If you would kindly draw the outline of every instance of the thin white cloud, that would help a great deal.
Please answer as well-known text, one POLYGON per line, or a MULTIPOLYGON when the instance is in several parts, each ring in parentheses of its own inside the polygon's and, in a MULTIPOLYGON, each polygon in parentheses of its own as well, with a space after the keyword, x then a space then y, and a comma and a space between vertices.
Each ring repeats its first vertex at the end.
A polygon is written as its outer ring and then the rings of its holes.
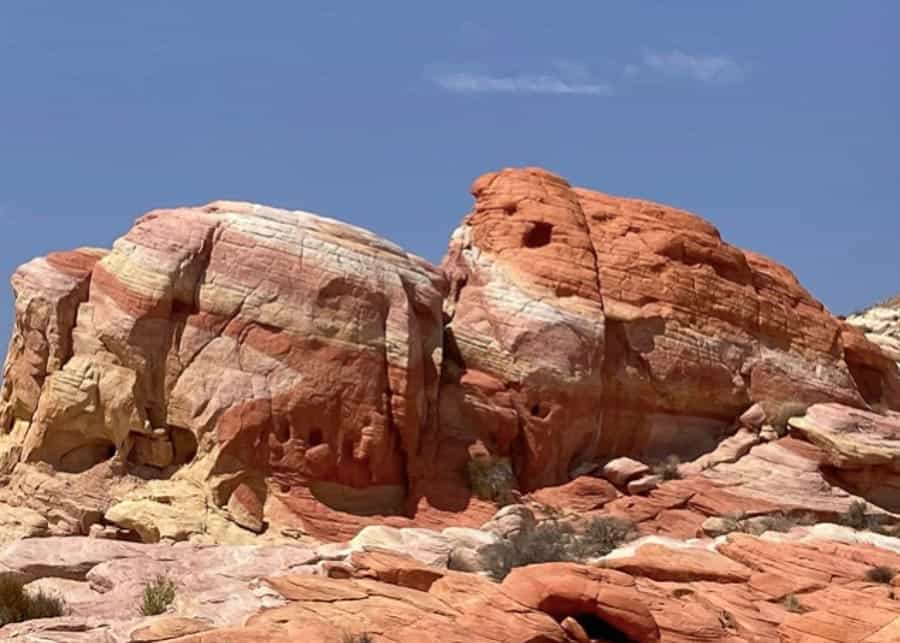
POLYGON ((610 95, 613 91, 609 85, 591 81, 583 81, 575 82, 556 75, 521 75, 497 76, 462 72, 437 76, 434 81, 445 90, 460 93, 501 93, 579 95, 610 95))
MULTIPOLYGON (((678 50, 664 52, 644 52, 643 66, 650 69, 673 76, 688 77, 704 83, 713 82, 739 80, 742 74, 740 66, 729 57, 720 55, 711 56, 695 55, 678 50)), ((633 66, 627 66, 626 73, 633 74, 635 70, 633 66)))

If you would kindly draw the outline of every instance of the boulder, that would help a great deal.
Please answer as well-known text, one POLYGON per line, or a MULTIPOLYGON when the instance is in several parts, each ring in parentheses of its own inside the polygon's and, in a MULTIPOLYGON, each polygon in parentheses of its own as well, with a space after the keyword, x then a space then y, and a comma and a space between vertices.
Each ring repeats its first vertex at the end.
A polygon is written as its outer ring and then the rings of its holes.
POLYGON ((662 477, 657 475, 645 475, 631 481, 627 485, 627 490, 629 494, 634 495, 646 493, 656 488, 662 481, 662 477))
POLYGON ((404 554, 428 566, 438 568, 446 568, 449 557, 454 545, 450 537, 426 529, 412 528, 398 528, 377 525, 364 528, 350 543, 351 548, 362 551, 375 550, 385 550, 404 554))
POLYGON ((646 464, 627 457, 620 457, 612 460, 605 465, 602 471, 604 477, 615 485, 621 487, 626 486, 628 482, 649 473, 650 469, 646 464))

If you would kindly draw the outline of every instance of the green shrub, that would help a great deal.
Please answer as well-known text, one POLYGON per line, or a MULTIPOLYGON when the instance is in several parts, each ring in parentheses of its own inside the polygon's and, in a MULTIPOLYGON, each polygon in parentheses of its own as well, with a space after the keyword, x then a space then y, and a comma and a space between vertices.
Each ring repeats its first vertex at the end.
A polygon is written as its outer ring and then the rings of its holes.
POLYGON ((32 592, 25 590, 23 582, 12 575, 0 575, 0 626, 40 618, 48 618, 62 616, 66 611, 64 600, 40 591, 32 592))
POLYGON ((471 490, 476 497, 502 505, 510 504, 513 500, 513 494, 517 487, 517 481, 510 462, 508 458, 487 455, 471 458, 467 464, 467 471, 471 490))
POLYGON ((652 467, 653 474, 658 476, 664 481, 679 479, 681 476, 679 471, 680 459, 677 455, 671 455, 659 462, 652 467))
POLYGON ((882 583, 887 584, 891 582, 896 574, 897 573, 895 569, 885 566, 876 566, 867 570, 865 576, 868 581, 876 583, 882 583))
POLYGON ((149 616, 163 614, 167 609, 175 600, 176 590, 175 583, 170 579, 164 576, 158 576, 144 586, 142 602, 140 609, 142 615, 149 616))
POLYGON ((805 607, 800 602, 798 598, 793 594, 789 594, 783 598, 782 604, 789 612, 796 613, 803 613, 807 611, 805 607))

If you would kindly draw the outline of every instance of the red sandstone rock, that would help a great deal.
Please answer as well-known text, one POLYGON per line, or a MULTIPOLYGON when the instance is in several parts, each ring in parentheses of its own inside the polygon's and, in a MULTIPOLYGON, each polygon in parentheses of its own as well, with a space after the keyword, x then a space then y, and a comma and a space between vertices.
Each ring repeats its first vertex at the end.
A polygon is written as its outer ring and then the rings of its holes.
POLYGON ((690 213, 645 201, 611 196, 570 186, 559 177, 535 168, 487 174, 474 183, 475 208, 455 233, 443 265, 451 280, 449 339, 441 420, 447 431, 483 441, 501 454, 513 454, 525 489, 561 481, 588 454, 661 457, 674 452, 691 458, 713 448, 736 417, 756 401, 837 401, 856 406, 877 402, 892 402, 898 374, 875 346, 855 341, 844 351, 845 327, 803 289, 789 270, 764 257, 727 245, 712 225, 690 213), (589 385, 575 406, 567 402, 569 389, 589 385), (590 320, 603 321, 602 338, 590 332, 590 320), (533 354, 530 336, 541 333, 541 352, 533 354), (552 388, 536 372, 556 373, 552 388), (577 409, 577 425, 565 413, 577 409), (550 456, 555 466, 539 467, 550 456), (603 384, 593 381, 601 370, 603 384))
MULTIPOLYGON (((18 308, 0 399, 0 471, 17 470, 0 494, 1 534, 85 533, 101 519, 149 540, 350 539, 365 525, 476 526, 489 519, 493 507, 470 497, 465 463, 475 450, 511 458, 520 487, 542 502, 629 517, 646 533, 693 535, 711 514, 810 510, 832 518, 855 500, 837 482, 889 508, 898 486, 882 467, 792 438, 756 446, 759 412, 743 416, 749 427, 716 447, 752 403, 841 402, 855 407, 900 405, 900 381, 889 343, 833 318, 780 264, 726 244, 712 224, 679 209, 572 187, 558 176, 535 168, 491 173, 474 182, 475 208, 455 233, 441 271, 366 231, 310 214, 230 202, 149 213, 109 251, 81 250, 30 261, 12 277, 18 308), (622 498, 596 478, 574 478, 609 456, 663 457, 708 455, 682 467, 686 480, 665 483, 642 498, 622 498)), ((793 434, 818 442, 798 423, 793 434)))

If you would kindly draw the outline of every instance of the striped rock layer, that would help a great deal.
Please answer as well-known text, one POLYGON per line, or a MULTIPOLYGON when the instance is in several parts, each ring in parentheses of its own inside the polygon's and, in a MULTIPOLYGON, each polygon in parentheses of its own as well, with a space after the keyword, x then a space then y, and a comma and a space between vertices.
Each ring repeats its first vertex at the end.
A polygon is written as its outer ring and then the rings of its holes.
POLYGON ((405 488, 407 481, 421 474, 423 435, 437 430, 437 397, 441 363, 443 278, 435 268, 365 231, 315 215, 222 201, 205 207, 150 212, 104 256, 82 250, 26 264, 14 277, 18 314, 7 365, 1 413, 4 431, 14 432, 22 461, 43 461, 64 472, 79 473, 113 456, 134 471, 150 477, 169 477, 188 463, 209 482, 214 502, 231 505, 232 513, 250 527, 258 527, 269 486, 288 492, 295 487, 405 488))
POLYGON ((834 317, 800 285, 790 270, 765 257, 724 243, 716 227, 690 213, 643 200, 617 197, 571 186, 558 176, 531 167, 485 174, 472 185, 476 206, 455 232, 443 265, 451 283, 442 401, 442 423, 458 435, 475 426, 477 437, 517 460, 527 488, 552 483, 594 457, 627 454, 651 459, 675 453, 690 459, 715 447, 736 416, 755 402, 839 402, 859 408, 874 403, 896 408, 900 405, 898 370, 891 358, 859 331, 834 317))
MULTIPOLYGON (((694 215, 657 204, 579 189, 541 169, 521 169, 488 174, 474 182, 475 207, 455 232, 440 270, 367 231, 307 213, 232 202, 148 213, 109 252, 84 249, 33 260, 15 273, 16 319, 0 392, 0 465, 7 473, 20 463, 44 463, 57 472, 79 475, 104 462, 113 473, 155 482, 144 491, 182 480, 203 495, 197 514, 217 510, 253 533, 292 514, 303 516, 302 527, 338 520, 328 509, 358 514, 415 514, 417 506, 453 513, 470 508, 466 463, 485 454, 509 459, 522 490, 566 482, 572 473, 608 455, 660 456, 674 452, 690 458, 714 448, 734 419, 755 402, 837 402, 856 407, 900 407, 897 363, 862 332, 830 315, 782 265, 724 243, 715 227, 694 215)), ((155 493, 151 510, 142 496, 106 513, 117 525, 146 511, 155 525, 128 525, 140 534, 174 533, 171 507, 186 489, 155 493)))

